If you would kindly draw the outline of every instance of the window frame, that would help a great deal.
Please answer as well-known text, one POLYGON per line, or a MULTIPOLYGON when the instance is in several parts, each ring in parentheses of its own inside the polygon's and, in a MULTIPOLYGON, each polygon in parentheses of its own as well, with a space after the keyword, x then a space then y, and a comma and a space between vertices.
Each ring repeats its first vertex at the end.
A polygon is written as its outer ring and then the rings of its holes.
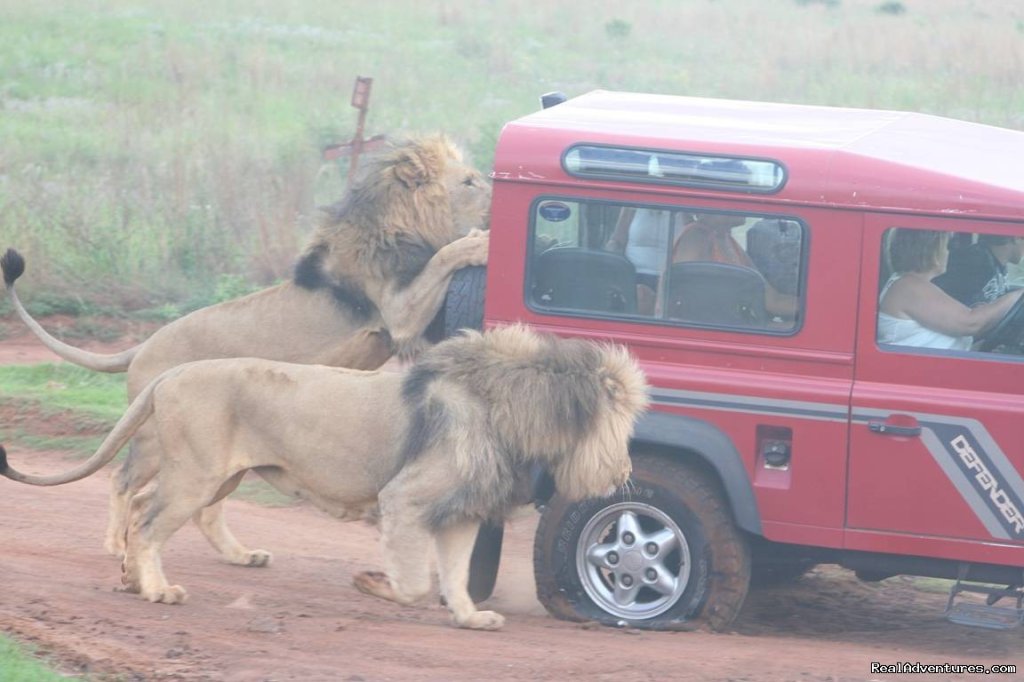
MULTIPOLYGON (((522 296, 525 307, 533 313, 545 317, 559 317, 646 325, 666 328, 703 330, 778 338, 786 338, 798 335, 806 324, 807 310, 807 283, 811 236, 811 228, 803 218, 790 214, 701 206, 690 207, 678 204, 656 204, 561 194, 541 194, 533 198, 529 206, 526 265, 524 275, 522 296), (706 323, 642 314, 619 314, 579 309, 545 307, 535 304, 531 289, 534 281, 537 240, 538 210, 541 204, 552 201, 576 206, 578 211, 583 205, 598 205, 637 209, 664 210, 685 213, 711 213, 736 214, 761 219, 787 220, 799 226, 801 234, 797 301, 799 305, 798 314, 791 327, 783 328, 736 326, 706 323)), ((583 241, 577 232, 577 241, 583 241)))
POLYGON ((570 176, 583 179, 614 180, 639 184, 676 186, 741 194, 772 195, 782 191, 789 180, 788 166, 776 159, 744 155, 723 155, 700 152, 600 143, 579 142, 571 145, 562 152, 560 159, 561 168, 570 176), (584 148, 593 148, 652 155, 677 156, 685 156, 714 161, 749 161, 772 164, 781 171, 781 179, 776 184, 769 186, 748 185, 744 186, 728 183, 717 183, 712 181, 686 180, 648 175, 638 175, 614 172, 583 172, 571 169, 567 159, 572 152, 584 148))
POLYGON ((888 354, 965 359, 975 361, 1011 363, 1024 363, 1024 354, 1006 353, 995 350, 983 351, 972 348, 976 342, 972 340, 972 347, 965 350, 936 348, 882 342, 878 339, 880 334, 879 319, 882 289, 893 274, 890 270, 887 248, 889 238, 895 229, 921 230, 937 229, 954 234, 972 234, 972 243, 977 243, 977 237, 983 234, 1010 236, 1021 236, 1016 234, 993 230, 977 229, 989 224, 984 222, 970 223, 971 230, 962 229, 965 225, 959 225, 954 229, 946 229, 951 226, 939 224, 932 226, 905 223, 891 222, 881 232, 881 238, 877 249, 880 272, 886 273, 884 279, 880 275, 874 302, 875 312, 873 330, 873 345, 878 352, 888 354))

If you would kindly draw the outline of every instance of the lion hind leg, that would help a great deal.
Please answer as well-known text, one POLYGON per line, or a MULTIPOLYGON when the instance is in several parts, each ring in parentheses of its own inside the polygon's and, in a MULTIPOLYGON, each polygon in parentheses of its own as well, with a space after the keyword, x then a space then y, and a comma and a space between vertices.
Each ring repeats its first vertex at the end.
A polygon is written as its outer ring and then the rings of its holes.
POLYGON ((172 475, 162 470, 155 488, 135 496, 132 501, 131 521, 127 541, 123 580, 131 591, 136 591, 148 601, 169 604, 183 603, 187 598, 187 591, 179 585, 169 585, 162 568, 161 551, 166 541, 194 515, 216 492, 220 486, 215 481, 187 475, 172 475))
POLYGON ((227 525, 224 515, 223 499, 237 488, 244 477, 245 471, 238 473, 221 486, 215 497, 215 502, 203 508, 193 515, 193 520, 209 543, 216 549, 227 562, 236 565, 251 567, 263 567, 269 565, 272 558, 271 552, 263 550, 249 550, 238 541, 227 525))
POLYGON ((108 525, 105 536, 104 547, 107 552, 114 556, 123 558, 125 554, 125 540, 127 532, 127 525, 128 509, 131 503, 132 495, 124 489, 115 478, 112 484, 109 502, 108 525))
POLYGON ((157 473, 159 458, 159 442, 152 436, 149 424, 144 424, 130 443, 129 451, 121 466, 116 469, 112 477, 109 505, 108 525, 104 545, 106 551, 112 555, 123 558, 125 554, 125 545, 133 499, 157 473))
POLYGON ((391 582, 386 573, 379 571, 364 571, 355 575, 353 579, 353 585, 362 593, 401 603, 391 586, 391 582))
POLYGON ((441 589, 454 622, 458 627, 483 630, 498 630, 504 625, 504 617, 493 611, 483 611, 477 610, 468 591, 469 568, 474 544, 480 524, 473 521, 462 521, 449 524, 438 532, 436 540, 441 589))
POLYGON ((125 461, 116 469, 111 477, 111 492, 110 509, 103 548, 114 556, 125 557, 125 539, 128 534, 128 525, 131 514, 132 501, 145 485, 152 480, 159 468, 159 451, 160 443, 153 437, 150 425, 144 423, 132 439, 125 461))
POLYGON ((124 542, 125 548, 122 558, 122 582, 128 592, 137 593, 141 592, 141 573, 142 569, 139 564, 137 552, 127 552, 128 539, 131 535, 136 524, 135 520, 150 506, 154 490, 150 489, 135 495, 129 499, 129 513, 130 519, 124 542))

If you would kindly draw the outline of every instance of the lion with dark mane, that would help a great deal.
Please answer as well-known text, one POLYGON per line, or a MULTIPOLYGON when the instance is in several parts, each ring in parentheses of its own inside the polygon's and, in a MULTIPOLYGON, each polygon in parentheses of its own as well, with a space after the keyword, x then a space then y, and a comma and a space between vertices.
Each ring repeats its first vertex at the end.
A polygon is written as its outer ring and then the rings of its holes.
MULTIPOLYGON (((249 357, 370 370, 379 367, 397 352, 411 354, 424 345, 424 335, 443 303, 452 274, 462 267, 485 264, 487 254, 490 187, 481 174, 463 162, 459 150, 443 136, 434 136, 393 145, 388 151, 369 161, 343 200, 328 210, 326 218, 299 260, 292 280, 248 296, 202 309, 166 325, 141 344, 118 354, 102 355, 72 347, 51 336, 24 310, 13 285, 24 270, 24 259, 11 249, 0 261, 15 310, 45 345, 67 361, 101 372, 127 372, 128 398, 132 401, 153 378, 169 368, 199 359, 249 357)), ((148 424, 139 430, 128 456, 113 477, 109 522, 105 545, 112 554, 123 554, 128 506, 132 497, 146 486, 156 472, 161 455, 155 429, 148 424)), ((269 552, 245 549, 228 530, 219 504, 205 508, 196 521, 205 536, 230 563, 253 566, 268 564, 269 552)))
POLYGON ((85 478, 103 467, 143 424, 153 424, 163 449, 155 486, 133 497, 122 578, 127 587, 152 602, 181 603, 186 590, 165 580, 159 551, 172 534, 196 514, 234 490, 248 470, 254 471, 283 493, 298 494, 340 519, 360 519, 378 508, 386 572, 363 572, 353 580, 360 591, 407 605, 424 597, 431 587, 429 548, 435 544, 442 593, 456 626, 497 630, 505 619, 495 612, 477 610, 467 591, 470 558, 480 522, 502 520, 521 499, 517 491, 537 464, 550 472, 561 494, 571 500, 608 495, 626 482, 631 470, 629 443, 636 420, 647 404, 647 387, 642 373, 625 348, 541 335, 517 325, 481 333, 469 331, 426 350, 408 372, 370 372, 242 358, 192 362, 167 370, 143 389, 91 459, 66 473, 47 476, 28 475, 10 468, 0 447, 0 474, 32 485, 58 485, 85 478))

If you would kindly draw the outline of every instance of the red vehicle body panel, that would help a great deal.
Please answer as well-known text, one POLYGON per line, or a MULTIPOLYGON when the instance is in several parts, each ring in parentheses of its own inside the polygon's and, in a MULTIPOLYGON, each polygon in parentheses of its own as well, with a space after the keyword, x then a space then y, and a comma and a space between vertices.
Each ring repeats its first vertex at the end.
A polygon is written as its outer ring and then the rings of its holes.
POLYGON ((562 335, 611 340, 628 345, 641 362, 655 391, 654 409, 704 420, 728 435, 742 457, 755 495, 763 535, 770 540, 804 545, 1024 566, 1024 539, 999 536, 985 501, 954 480, 920 439, 883 436, 869 430, 867 422, 893 414, 912 419, 960 420, 997 444, 1018 489, 1024 465, 1024 363, 961 357, 910 356, 879 349, 875 335, 882 232, 895 225, 959 231, 963 220, 986 221, 993 231, 1024 235, 1024 133, 919 114, 603 92, 594 92, 511 122, 504 129, 495 154, 491 240, 485 321, 490 326, 519 320, 562 335), (535 201, 546 196, 619 202, 783 214, 811 225, 802 321, 795 333, 775 336, 558 315, 533 309, 526 303, 525 265, 530 248, 529 221, 535 201), (758 193, 576 177, 563 169, 563 153, 578 143, 780 161, 786 171, 786 184, 776 193, 758 193), (792 429, 793 466, 784 471, 763 467, 755 440, 762 428, 792 429))
MULTIPOLYGON (((1014 219, 1024 218, 1024 180, 1019 161, 1024 156, 1024 132, 912 113, 596 91, 506 124, 496 150, 494 181, 588 184, 566 174, 561 164, 561 152, 579 142, 776 159, 784 162, 790 177, 781 192, 772 196, 772 201, 842 207, 1014 219)), ((678 188, 666 188, 669 194, 678 194, 678 188)))

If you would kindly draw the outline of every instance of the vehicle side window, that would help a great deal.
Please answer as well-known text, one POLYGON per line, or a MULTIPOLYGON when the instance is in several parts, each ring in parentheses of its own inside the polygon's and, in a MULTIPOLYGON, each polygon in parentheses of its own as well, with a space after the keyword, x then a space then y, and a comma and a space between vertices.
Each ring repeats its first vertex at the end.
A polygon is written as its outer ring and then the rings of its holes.
POLYGON ((986 232, 962 232, 896 227, 885 231, 881 247, 883 267, 878 300, 877 341, 881 346, 898 351, 999 352, 1024 355, 1024 302, 1016 303, 1022 297, 1020 264, 1024 255, 1024 236, 986 232))
POLYGON ((529 268, 528 301, 533 309, 558 314, 633 318, 641 322, 714 327, 766 333, 791 333, 797 328, 801 310, 805 235, 806 227, 796 219, 758 214, 701 210, 679 207, 626 205, 592 201, 549 199, 536 203, 533 218, 533 251, 529 268))

